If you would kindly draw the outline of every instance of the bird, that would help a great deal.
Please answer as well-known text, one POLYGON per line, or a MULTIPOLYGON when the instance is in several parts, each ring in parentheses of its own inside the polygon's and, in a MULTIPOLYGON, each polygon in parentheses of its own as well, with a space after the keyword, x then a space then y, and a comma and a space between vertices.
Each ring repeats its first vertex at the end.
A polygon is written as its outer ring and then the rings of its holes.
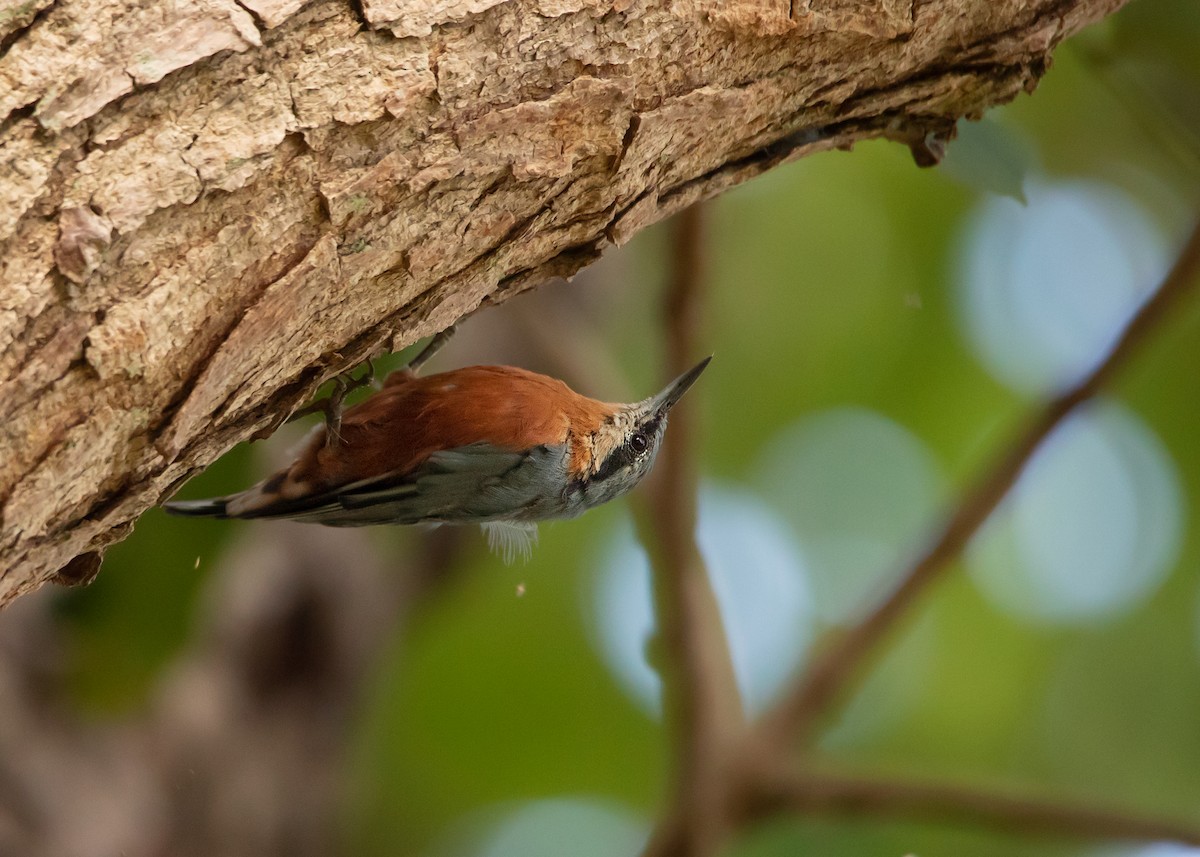
POLYGON ((375 394, 342 412, 341 401, 350 385, 342 381, 331 399, 303 411, 325 410, 326 422, 310 431, 292 462, 249 489, 228 496, 165 502, 167 512, 184 516, 246 519, 275 518, 340 527, 385 524, 481 524, 491 547, 510 563, 518 552, 527 559, 536 540, 538 521, 571 518, 628 492, 650 471, 664 435, 669 412, 707 367, 710 355, 652 397, 630 404, 605 403, 577 393, 560 380, 517 367, 498 365, 471 366, 423 376, 415 371, 441 343, 435 340, 408 368, 390 374, 375 394))

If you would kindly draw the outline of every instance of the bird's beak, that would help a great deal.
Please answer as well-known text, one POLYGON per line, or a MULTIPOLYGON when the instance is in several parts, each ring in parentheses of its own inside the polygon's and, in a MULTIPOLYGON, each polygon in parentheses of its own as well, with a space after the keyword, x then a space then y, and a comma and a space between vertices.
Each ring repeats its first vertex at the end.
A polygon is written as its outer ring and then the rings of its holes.
POLYGON ((711 355, 701 361, 691 369, 681 375, 669 384, 665 389, 652 399, 652 410, 659 413, 665 413, 673 407, 698 378, 712 359, 711 355))

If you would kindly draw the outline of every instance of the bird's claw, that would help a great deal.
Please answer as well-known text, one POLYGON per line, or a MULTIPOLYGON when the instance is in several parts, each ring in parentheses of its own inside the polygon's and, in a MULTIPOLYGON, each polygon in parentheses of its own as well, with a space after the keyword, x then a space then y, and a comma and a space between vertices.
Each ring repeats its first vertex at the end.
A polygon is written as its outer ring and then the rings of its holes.
MULTIPOLYGON (((314 402, 294 412, 285 422, 291 422, 314 413, 323 413, 326 425, 326 448, 332 448, 342 443, 341 430, 344 401, 350 393, 367 385, 377 392, 385 386, 377 377, 372 359, 368 357, 364 362, 368 370, 357 380, 348 372, 333 377, 334 387, 329 396, 324 399, 314 402)), ((446 344, 456 331, 456 324, 449 327, 435 335, 420 353, 415 357, 400 371, 409 376, 413 376, 446 344)))
POLYGON ((371 357, 364 360, 367 370, 363 375, 356 379, 348 372, 333 377, 333 389, 328 397, 314 402, 294 412, 285 422, 291 422, 314 413, 322 413, 325 419, 326 429, 326 446, 331 448, 342 443, 341 428, 345 399, 352 392, 368 385, 378 390, 380 384, 375 377, 375 368, 371 357))

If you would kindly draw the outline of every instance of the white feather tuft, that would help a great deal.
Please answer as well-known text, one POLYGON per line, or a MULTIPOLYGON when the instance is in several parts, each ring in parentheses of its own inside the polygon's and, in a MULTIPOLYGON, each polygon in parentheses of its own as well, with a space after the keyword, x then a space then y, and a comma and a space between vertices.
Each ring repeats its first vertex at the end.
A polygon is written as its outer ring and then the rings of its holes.
POLYGON ((500 556, 506 565, 511 565, 518 553, 526 563, 531 556, 533 547, 538 539, 537 523, 525 522, 495 521, 481 524, 482 529, 487 538, 489 549, 500 556))

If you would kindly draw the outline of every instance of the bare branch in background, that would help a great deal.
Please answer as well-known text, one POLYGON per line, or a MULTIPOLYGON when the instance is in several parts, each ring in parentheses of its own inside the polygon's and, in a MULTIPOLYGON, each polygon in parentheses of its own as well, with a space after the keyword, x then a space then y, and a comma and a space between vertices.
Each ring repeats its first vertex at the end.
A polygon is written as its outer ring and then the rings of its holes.
MULTIPOLYGON (((640 530, 651 555, 657 636, 652 645, 663 686, 664 716, 674 742, 672 806, 646 853, 658 857, 715 855, 728 835, 727 803, 729 755, 744 731, 744 715, 718 605, 695 540, 697 487, 695 432, 698 397, 685 397, 672 411, 670 433, 664 443, 650 484, 649 499, 639 511, 640 530)), ((699 340, 705 296, 704 210, 698 204, 679 214, 672 224, 672 267, 664 304, 667 375, 678 375, 692 366, 700 355, 699 340)))
MULTIPOLYGON (((1200 827, 1105 809, 1009 795, 951 785, 840 778, 805 771, 803 763, 780 767, 798 745, 807 743, 893 626, 942 574, 1008 492, 1037 448, 1072 411, 1096 395, 1147 340, 1194 285, 1200 265, 1200 227, 1198 223, 1158 290, 1141 306, 1103 360, 1084 379, 1047 402, 960 500, 937 536, 888 597, 859 624, 829 646, 778 705, 750 729, 727 705, 738 696, 715 601, 705 581, 693 541, 695 480, 690 425, 674 426, 646 519, 657 535, 655 590, 660 631, 659 658, 665 684, 667 722, 675 728, 675 805, 659 826, 646 852, 653 857, 690 857, 717 853, 731 831, 750 821, 781 812, 825 813, 904 817, 1005 829, 1012 832, 1094 839, 1168 839, 1188 843, 1200 842, 1200 827)), ((703 241, 698 220, 678 219, 674 236, 674 278, 668 301, 668 351, 674 370, 682 370, 696 355, 692 342, 703 241)))
POLYGON ((1200 847, 1200 825, 1136 815, 1125 811, 1010 794, 950 784, 791 774, 772 783, 744 809, 743 822, 784 812, 875 820, 892 818, 940 824, 956 824, 1027 836, 1032 834, 1084 840, 1118 840, 1171 841, 1200 847))
POLYGON ((763 747, 783 748, 810 742, 816 729, 861 671, 864 663, 896 623, 944 572, 1010 489, 1037 448, 1072 411, 1095 395, 1129 359, 1195 284, 1200 266, 1200 225, 1196 226, 1159 289, 1141 306, 1107 356, 1080 382, 1047 402, 1023 431, 1004 447, 994 464, 965 492, 935 539, 891 592, 869 615, 826 648, 783 700, 765 716, 759 728, 763 747))

